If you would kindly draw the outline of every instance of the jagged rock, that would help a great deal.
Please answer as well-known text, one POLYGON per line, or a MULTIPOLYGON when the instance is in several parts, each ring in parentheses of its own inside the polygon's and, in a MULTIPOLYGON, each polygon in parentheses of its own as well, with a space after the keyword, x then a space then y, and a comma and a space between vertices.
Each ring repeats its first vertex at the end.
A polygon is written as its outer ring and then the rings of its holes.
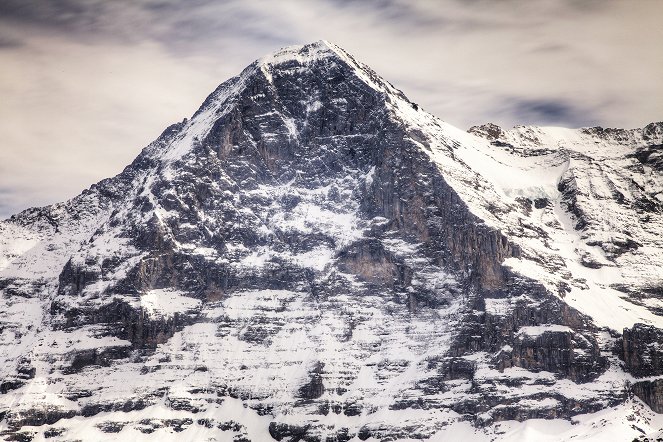
POLYGON ((118 422, 114 422, 110 421, 108 422, 104 422, 96 426, 103 432, 106 433, 117 433, 121 432, 125 425, 124 423, 118 422))
POLYGON ((123 346, 121 347, 109 347, 102 349, 90 349, 74 353, 71 357, 71 361, 69 366, 63 370, 63 373, 68 374, 75 373, 90 365, 109 366, 113 360, 127 358, 131 353, 132 347, 123 346))
POLYGON ((10 414, 4 418, 8 428, 19 429, 24 426, 38 426, 54 424, 62 419, 66 419, 74 417, 77 413, 73 410, 68 410, 61 407, 45 405, 47 406, 36 406, 28 411, 14 414, 10 414))
POLYGON ((487 123, 485 124, 471 127, 467 132, 481 136, 489 140, 496 140, 500 138, 503 133, 502 128, 492 123, 487 123))
POLYGON ((44 437, 47 438, 52 438, 57 437, 63 434, 65 430, 66 429, 60 428, 49 428, 48 430, 44 431, 44 437))
POLYGON ((325 389, 322 376, 324 365, 325 363, 317 362, 309 373, 309 378, 307 382, 299 388, 299 397, 310 400, 319 398, 325 393, 325 389))
POLYGON ((311 425, 303 426, 290 425, 281 423, 271 422, 269 426, 269 433, 272 438, 278 441, 284 440, 286 438, 291 438, 287 440, 294 441, 319 442, 319 438, 308 434, 311 425))
POLYGON ((571 329, 564 326, 544 325, 530 327, 523 327, 514 340, 511 361, 511 365, 534 371, 542 370, 562 374, 577 382, 585 382, 590 381, 602 373, 604 364, 598 346, 581 335, 574 333, 571 329))
POLYGON ((624 361, 626 369, 636 377, 646 377, 650 376, 663 375, 663 330, 644 324, 635 324, 631 329, 627 328, 623 330, 622 343, 620 358, 624 361))
POLYGON ((631 387, 634 394, 649 406, 653 410, 658 413, 663 413, 663 379, 658 379, 651 381, 645 381, 635 382, 631 387))

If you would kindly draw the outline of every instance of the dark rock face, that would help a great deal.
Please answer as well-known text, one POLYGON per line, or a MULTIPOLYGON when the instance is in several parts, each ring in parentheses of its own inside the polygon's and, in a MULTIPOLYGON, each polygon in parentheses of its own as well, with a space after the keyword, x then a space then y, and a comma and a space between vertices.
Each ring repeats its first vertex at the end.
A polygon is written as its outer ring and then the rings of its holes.
POLYGON ((567 172, 560 181, 558 185, 558 189, 562 196, 565 210, 573 215, 576 221, 575 230, 582 230, 586 228, 587 224, 587 216, 578 203, 579 190, 576 182, 576 178, 572 172, 567 172))
POLYGON ((43 407, 41 408, 36 408, 25 414, 19 416, 15 415, 11 415, 5 418, 8 425, 12 428, 20 428, 24 426, 39 426, 53 424, 62 419, 71 418, 77 414, 71 411, 64 411, 55 407, 43 407))
POLYGON ((7 376, 0 380, 0 393, 3 394, 21 387, 28 381, 34 378, 37 370, 33 367, 30 359, 22 356, 17 362, 15 373, 11 376, 7 376))
MULTIPOLYGON (((263 271, 247 273, 233 265, 212 263, 198 256, 176 250, 176 243, 190 243, 223 251, 225 244, 238 242, 249 250, 267 247, 302 254, 322 245, 337 248, 336 240, 323 232, 293 236, 280 232, 266 236, 256 234, 262 220, 254 214, 292 209, 299 204, 298 197, 286 195, 276 202, 258 195, 257 188, 274 187, 294 179, 302 186, 310 190, 332 185, 324 203, 331 206, 342 202, 341 192, 351 192, 363 219, 382 217, 387 221, 374 229, 370 236, 340 251, 338 268, 378 287, 403 290, 411 285, 412 269, 384 248, 381 241, 387 235, 420 242, 426 256, 442 268, 469 275, 468 284, 476 284, 482 290, 499 290, 504 284, 503 259, 519 254, 501 233, 486 226, 472 214, 421 148, 407 140, 408 132, 399 122, 386 118, 385 95, 348 73, 348 61, 334 59, 308 66, 310 73, 303 77, 296 72, 303 66, 293 60, 269 76, 258 73, 249 77, 226 114, 218 119, 206 135, 194 143, 191 161, 179 165, 178 177, 170 182, 159 176, 148 190, 165 210, 178 214, 163 222, 155 215, 132 220, 146 205, 144 197, 134 199, 128 221, 124 212, 112 215, 108 226, 118 225, 144 257, 107 291, 111 293, 138 294, 154 288, 177 287, 201 299, 217 299, 225 293, 251 288, 298 289, 312 287, 312 272, 275 259, 263 271), (370 174, 372 179, 363 189, 338 187, 349 174, 370 174), (305 93, 325 104, 312 112, 300 98, 305 93), (281 117, 268 117, 275 109, 295 126, 287 126, 281 117), (202 214, 213 215, 214 222, 203 221, 202 214)), ((68 318, 65 326, 99 323, 110 324, 119 331, 118 336, 132 341, 136 346, 152 346, 166 341, 185 319, 177 315, 168 323, 146 321, 141 310, 116 302, 86 312, 80 303, 56 303, 53 308, 68 318)), ((77 296, 125 263, 88 255, 79 265, 69 261, 60 274, 58 292, 61 296, 77 296)), ((411 294, 412 302, 437 302, 424 290, 411 294)), ((150 163, 147 151, 133 163, 132 168, 150 163)), ((176 132, 167 131, 157 145, 166 145, 176 132)), ((105 226, 94 234, 103 237, 105 226)))
POLYGON ((269 427, 269 433, 272 438, 278 441, 280 441, 286 438, 291 438, 287 440, 315 441, 319 439, 306 435, 310 427, 302 427, 272 422, 269 427))
POLYGON ((143 311, 132 306, 126 302, 116 299, 111 299, 110 303, 94 308, 68 308, 68 303, 62 303, 56 300, 52 302, 50 310, 53 315, 61 315, 65 319, 58 325, 63 328, 68 328, 92 324, 102 324, 107 326, 108 333, 129 341, 137 348, 154 348, 159 344, 165 342, 178 330, 187 324, 192 324, 194 315, 187 315, 185 311, 166 318, 152 318, 143 311))
POLYGON ((603 366, 598 346, 594 340, 589 340, 581 335, 577 335, 570 331, 545 331, 536 337, 524 335, 517 337, 514 343, 515 345, 512 354, 512 365, 534 371, 545 371, 562 374, 570 379, 581 382, 587 382, 601 374, 603 366))
POLYGON ((636 382, 631 386, 633 393, 650 407, 654 411, 658 413, 663 413, 663 380, 659 379, 652 381, 646 381, 636 382))
POLYGON ((505 293, 520 294, 512 298, 497 298, 487 297, 476 301, 485 314, 466 318, 463 322, 465 329, 460 333, 451 351, 457 355, 467 354, 480 350, 487 351, 495 355, 494 364, 500 370, 511 367, 519 367, 536 372, 545 371, 558 374, 577 382, 588 382, 600 375, 607 366, 607 361, 601 355, 591 320, 531 282, 511 275, 505 293))
POLYGON ((484 125, 474 126, 467 130, 470 133, 476 134, 480 136, 484 137, 490 140, 496 140, 500 138, 503 134, 502 128, 492 123, 482 124, 484 125))
POLYGON ((91 271, 86 266, 77 267, 69 260, 63 269, 59 277, 58 294, 75 296, 79 294, 86 285, 98 279, 101 276, 97 272, 91 271))
POLYGON ((71 362, 69 367, 63 370, 64 375, 78 372, 84 368, 91 365, 105 366, 109 366, 112 360, 128 358, 131 352, 131 347, 121 346, 123 347, 107 347, 102 350, 92 349, 74 353, 71 357, 71 362))
MULTIPOLYGON (((631 328, 624 329, 617 355, 624 361, 624 368, 637 378, 659 376, 663 374, 663 330, 644 324, 636 324, 631 328)), ((663 413, 663 380, 659 379, 635 381, 631 386, 631 392, 658 413, 663 413)))
POLYGON ((308 382, 300 387, 299 392, 299 397, 305 400, 311 400, 319 398, 324 394, 325 390, 321 374, 323 373, 324 363, 317 362, 309 373, 309 378, 308 382))
POLYGON ((625 368, 636 377, 641 377, 654 376, 663 374, 663 331, 654 327, 643 324, 636 324, 630 329, 624 329, 623 333, 620 357, 625 362, 625 368))

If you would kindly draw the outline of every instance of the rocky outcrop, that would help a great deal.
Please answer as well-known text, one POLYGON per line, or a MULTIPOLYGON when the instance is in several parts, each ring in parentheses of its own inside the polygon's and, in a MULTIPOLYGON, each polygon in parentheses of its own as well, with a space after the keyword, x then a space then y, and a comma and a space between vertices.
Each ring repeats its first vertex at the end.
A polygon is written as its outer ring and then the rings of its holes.
POLYGON ((482 125, 473 126, 468 129, 468 132, 483 137, 492 141, 497 140, 503 136, 503 131, 501 127, 495 124, 491 123, 487 123, 482 125))
POLYGON ((298 397, 304 400, 313 400, 319 398, 324 394, 325 390, 324 384, 322 376, 324 365, 325 364, 318 361, 309 372, 308 379, 306 383, 299 388, 298 397))
POLYGON ((22 387, 26 382, 35 377, 36 370, 29 358, 23 356, 18 360, 16 365, 15 374, 7 376, 0 380, 0 394, 4 394, 10 391, 22 387))
POLYGON ((474 306, 482 311, 481 315, 474 311, 464 318, 462 327, 451 349, 451 354, 458 356, 482 350, 493 354, 495 367, 501 370, 511 367, 519 367, 534 371, 545 371, 559 374, 576 382, 588 382, 599 376, 607 367, 607 361, 602 355, 596 339, 596 328, 592 325, 591 320, 531 281, 510 275, 507 293, 513 297, 495 298, 487 295, 475 298, 474 306))
POLYGON ((621 348, 619 354, 624 363, 626 370, 637 377, 643 377, 663 375, 663 330, 657 328, 649 325, 641 324, 636 324, 631 328, 624 329, 621 341, 621 348))
MULTIPOLYGON (((637 378, 650 378, 663 375, 663 330, 644 324, 636 324, 631 328, 625 328, 617 349, 618 356, 624 361, 624 368, 637 378)), ((663 413, 663 379, 654 378, 631 383, 631 392, 658 413, 663 413)))
POLYGON ((663 378, 651 381, 645 381, 635 382, 631 387, 633 393, 650 407, 651 409, 657 413, 663 413, 663 378))
POLYGON ((86 285, 98 280, 102 274, 91 267, 94 263, 94 260, 78 265, 73 263, 71 258, 64 267, 59 277, 58 295, 76 296, 80 294, 86 285))
POLYGON ((20 413, 13 413, 9 414, 4 418, 4 422, 11 429, 17 430, 25 426, 40 426, 53 424, 62 419, 66 419, 74 417, 77 413, 73 410, 67 409, 63 407, 59 406, 43 405, 45 406, 37 406, 27 411, 20 413))
POLYGON ((534 326, 530 328, 526 327, 517 332, 511 353, 511 365, 534 371, 546 371, 560 374, 577 382, 587 382, 593 380, 601 374, 605 366, 605 362, 594 339, 588 339, 565 326, 558 326, 552 325, 534 326))
POLYGON ((63 374, 70 374, 79 372, 84 368, 92 365, 96 365, 105 367, 110 366, 113 360, 122 359, 129 357, 131 353, 131 347, 123 346, 119 346, 115 347, 108 347, 101 349, 91 349, 79 351, 69 355, 69 366, 63 370, 63 374))

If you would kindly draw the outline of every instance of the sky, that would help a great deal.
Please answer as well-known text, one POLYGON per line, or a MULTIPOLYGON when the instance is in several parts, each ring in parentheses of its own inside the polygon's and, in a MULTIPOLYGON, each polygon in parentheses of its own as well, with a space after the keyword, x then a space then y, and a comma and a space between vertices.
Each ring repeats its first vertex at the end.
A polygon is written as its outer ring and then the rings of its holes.
POLYGON ((553 125, 571 127, 594 126, 635 128, 663 119, 663 25, 663 1, 648 0, 281 0, 0 0, 0 218, 29 207, 49 204, 71 198, 99 180, 116 174, 169 125, 191 115, 218 84, 237 74, 252 61, 282 47, 325 39, 337 44, 368 65, 429 112, 463 129, 489 121, 507 127, 519 124, 553 125))

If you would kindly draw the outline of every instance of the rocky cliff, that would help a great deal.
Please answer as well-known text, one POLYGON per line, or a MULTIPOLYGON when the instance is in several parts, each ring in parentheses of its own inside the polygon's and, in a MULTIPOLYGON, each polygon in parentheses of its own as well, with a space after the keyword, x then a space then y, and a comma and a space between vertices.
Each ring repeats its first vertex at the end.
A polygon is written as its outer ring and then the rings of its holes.
POLYGON ((661 328, 659 297, 663 280, 661 122, 636 130, 474 127, 466 134, 425 112, 398 90, 337 46, 324 41, 283 50, 259 60, 217 88, 191 118, 168 128, 118 176, 100 182, 68 202, 25 211, 0 223, 0 433, 9 440, 89 440, 167 437, 197 440, 402 440, 466 434, 478 440, 504 437, 529 418, 581 423, 567 436, 618 434, 636 436, 663 424, 637 397, 659 412, 663 407, 659 385, 661 328))

